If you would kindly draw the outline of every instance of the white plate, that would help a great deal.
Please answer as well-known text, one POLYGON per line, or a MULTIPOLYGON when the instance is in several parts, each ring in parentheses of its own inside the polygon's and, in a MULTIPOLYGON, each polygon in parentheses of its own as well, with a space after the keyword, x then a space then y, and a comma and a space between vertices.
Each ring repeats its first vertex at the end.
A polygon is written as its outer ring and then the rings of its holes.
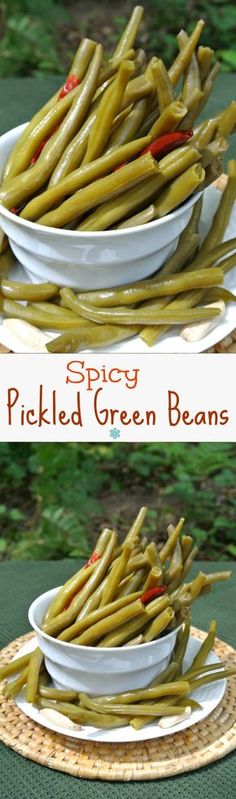
MULTIPOLYGON (((236 306, 233 302, 227 305, 225 317, 220 320, 216 328, 210 331, 208 335, 199 341, 190 344, 180 337, 180 326, 173 326, 169 332, 162 336, 154 346, 150 348, 138 336, 107 348, 96 349, 97 353, 105 352, 110 353, 149 353, 176 353, 183 354, 199 353, 213 346, 219 341, 232 332, 236 326, 236 306)), ((208 232, 213 216, 221 198, 221 191, 211 186, 203 194, 203 206, 200 227, 202 238, 208 232)), ((33 351, 24 345, 2 324, 0 328, 0 335, 1 343, 8 347, 16 353, 32 353, 33 351)), ((13 279, 21 280, 23 282, 34 282, 33 275, 28 273, 21 264, 17 264, 11 275, 13 279)), ((225 233, 224 240, 230 239, 236 236, 236 202, 228 225, 225 233)), ((224 286, 236 295, 236 267, 225 276, 224 286)), ((52 340, 57 334, 47 332, 48 340, 52 340)), ((89 349, 84 352, 93 352, 89 349)))
MULTIPOLYGON (((192 712, 191 716, 172 727, 162 729, 155 721, 136 732, 131 726, 121 727, 117 729, 107 730, 102 730, 91 727, 81 727, 81 730, 75 730, 61 727, 48 721, 42 717, 36 707, 26 702, 22 692, 18 696, 15 701, 20 710, 27 716, 43 726, 51 730, 65 735, 72 738, 102 742, 122 743, 140 741, 156 738, 163 737, 185 729, 206 718, 216 707, 223 697, 226 689, 227 680, 224 679, 200 688, 192 694, 192 697, 202 705, 201 710, 196 710, 192 712)), ((187 669, 190 665, 202 643, 191 635, 188 645, 184 662, 184 668, 187 669)), ((31 651, 37 646, 37 639, 32 639, 20 649, 17 655, 19 657, 31 651)), ((220 660, 213 651, 207 658, 207 663, 220 662, 220 660)))

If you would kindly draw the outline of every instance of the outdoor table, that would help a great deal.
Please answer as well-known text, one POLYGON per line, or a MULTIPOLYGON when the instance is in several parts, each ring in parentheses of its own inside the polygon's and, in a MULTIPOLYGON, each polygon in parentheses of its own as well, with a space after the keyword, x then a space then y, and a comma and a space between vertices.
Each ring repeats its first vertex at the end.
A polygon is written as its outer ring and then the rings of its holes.
MULTIPOLYGON (((68 799, 80 796, 90 799, 119 799, 122 793, 122 799, 149 799, 150 795, 163 799, 226 799, 233 799, 236 793, 236 756, 231 754, 207 767, 179 776, 152 781, 138 782, 112 782, 83 780, 39 765, 18 755, 1 743, 0 753, 1 799, 26 799, 26 796, 35 799, 68 799)), ((11 641, 29 631, 27 616, 28 607, 35 597, 54 586, 62 584, 81 564, 77 561, 66 560, 57 561, 23 561, 1 562, 0 567, 0 605, 1 611, 0 644, 3 648, 11 641)), ((236 563, 198 561, 193 568, 193 577, 199 569, 207 572, 232 569, 232 577, 230 581, 217 584, 209 594, 195 603, 193 607, 193 624, 201 629, 206 630, 212 617, 217 619, 217 636, 236 648, 235 608, 236 604, 236 563)))

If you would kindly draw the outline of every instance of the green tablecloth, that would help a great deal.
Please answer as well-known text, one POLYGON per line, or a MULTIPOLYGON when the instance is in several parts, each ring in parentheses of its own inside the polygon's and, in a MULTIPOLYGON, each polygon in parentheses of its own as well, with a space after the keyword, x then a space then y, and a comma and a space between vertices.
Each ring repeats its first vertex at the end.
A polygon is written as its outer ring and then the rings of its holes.
MULTIPOLYGON (((170 779, 150 782, 115 783, 81 780, 59 772, 53 771, 25 759, 1 744, 0 753, 1 799, 25 799, 29 797, 36 799, 68 799, 74 799, 80 795, 88 799, 120 799, 120 792, 123 799, 149 799, 149 795, 163 799, 224 799, 233 799, 236 794, 236 757, 232 754, 217 763, 203 769, 170 779)), ((0 564, 0 606, 1 610, 0 643, 2 648, 12 640, 28 631, 27 610, 32 600, 40 593, 64 582, 75 568, 75 563, 68 560, 56 562, 4 562, 0 564)), ((218 623, 218 636, 236 647, 235 607, 236 603, 236 564, 198 562, 193 569, 193 574, 200 568, 210 571, 216 571, 222 568, 232 568, 233 574, 230 582, 217 585, 214 591, 205 598, 196 603, 193 610, 193 623, 206 631, 210 619, 216 616, 218 623)))
MULTIPOLYGON (((0 123, 0 134, 15 126, 20 124, 30 119, 33 114, 57 89, 61 85, 62 81, 61 77, 55 76, 49 76, 42 79, 28 78, 23 79, 17 78, 0 80, 0 102, 1 106, 0 123)), ((217 114, 233 99, 235 99, 235 85, 236 79, 234 74, 220 74, 215 84, 213 92, 203 113, 201 118, 207 118, 217 114)), ((226 163, 229 157, 236 157, 236 135, 231 140, 231 145, 225 157, 224 162, 226 163)))

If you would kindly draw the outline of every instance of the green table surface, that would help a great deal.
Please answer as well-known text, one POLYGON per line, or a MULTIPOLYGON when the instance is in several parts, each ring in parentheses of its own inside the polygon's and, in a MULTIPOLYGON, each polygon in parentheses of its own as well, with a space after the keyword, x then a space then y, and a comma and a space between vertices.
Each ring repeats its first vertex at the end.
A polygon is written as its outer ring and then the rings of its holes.
MULTIPOLYGON (((126 783, 81 780, 65 774, 48 769, 23 758, 3 745, 0 747, 1 799, 47 799, 74 799, 79 796, 89 799, 120 799, 120 794, 125 799, 149 799, 150 793, 155 798, 170 799, 225 799, 227 790, 227 799, 233 799, 236 794, 236 757, 232 754, 212 765, 188 774, 162 780, 126 783)), ((0 606, 1 610, 0 643, 3 648, 12 640, 28 631, 27 610, 33 599, 42 592, 65 581, 77 567, 77 563, 66 560, 54 562, 1 562, 0 567, 0 606)), ((235 607, 236 603, 236 563, 208 563, 199 561, 193 568, 193 576, 199 568, 210 571, 217 571, 228 568, 232 568, 232 579, 226 583, 219 583, 211 593, 194 605, 193 612, 193 623, 200 628, 206 630, 211 619, 216 616, 218 623, 218 636, 236 647, 235 607)))
MULTIPOLYGON (((31 118, 34 112, 59 88, 63 81, 60 76, 48 76, 44 78, 22 78, 4 79, 0 80, 0 102, 1 106, 0 121, 0 134, 26 121, 31 118)), ((233 99, 235 99, 235 88, 236 78, 235 74, 225 73, 218 76, 211 96, 201 118, 203 119, 217 114, 233 99)), ((236 157, 236 136, 231 138, 231 144, 224 159, 225 165, 229 157, 236 157)))

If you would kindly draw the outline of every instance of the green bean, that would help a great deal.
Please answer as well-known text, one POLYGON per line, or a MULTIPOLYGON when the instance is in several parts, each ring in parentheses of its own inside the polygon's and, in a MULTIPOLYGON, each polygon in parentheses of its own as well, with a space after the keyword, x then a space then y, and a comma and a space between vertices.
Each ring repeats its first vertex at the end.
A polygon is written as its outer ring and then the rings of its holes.
POLYGON ((195 131, 193 136, 190 142, 201 150, 211 142, 217 129, 217 118, 210 118, 202 123, 199 128, 195 131))
MULTIPOLYGON (((138 56, 136 56, 136 52, 133 48, 129 48, 125 53, 117 58, 114 58, 103 67, 100 72, 99 77, 99 84, 100 88, 116 73, 122 61, 127 60, 131 61, 132 60, 137 60, 138 56)), ((96 99, 96 94, 95 97, 96 99)))
POLYGON ((161 549, 159 554, 161 562, 163 565, 166 561, 168 557, 169 558, 173 551, 179 538, 179 536, 185 521, 186 520, 182 517, 179 521, 176 527, 172 529, 171 534, 170 534, 168 539, 161 549))
POLYGON ((73 640, 74 644, 93 646, 103 636, 120 627, 120 625, 137 617, 145 615, 145 610, 142 603, 139 599, 129 604, 124 606, 115 612, 92 625, 86 630, 73 640))
POLYGON ((119 58, 124 55, 124 54, 128 48, 133 47, 139 28, 142 18, 144 10, 142 6, 136 6, 133 10, 131 16, 125 29, 114 51, 112 60, 119 58))
POLYGON ((48 699, 68 702, 78 700, 79 696, 78 692, 70 689, 57 689, 50 686, 39 686, 39 696, 48 699))
POLYGON ((71 602, 68 609, 59 613, 55 618, 53 618, 44 625, 44 631, 51 635, 61 632, 65 627, 69 627, 75 620, 82 608, 84 609, 85 603, 100 584, 112 559, 113 554, 117 541, 117 537, 116 533, 112 531, 109 540, 103 553, 98 561, 96 562, 94 571, 90 576, 86 583, 71 602))
POLYGON ((28 665, 26 668, 22 670, 18 677, 12 681, 7 683, 7 684, 3 689, 3 695, 8 698, 14 698, 19 692, 23 686, 27 683, 28 673, 28 665))
POLYGON ((116 148, 128 142, 136 135, 143 120, 146 112, 148 101, 148 97, 143 97, 136 102, 131 108, 130 112, 126 118, 115 129, 112 133, 108 141, 105 153, 109 154, 115 151, 116 148))
POLYGON ((85 164, 90 162, 101 155, 104 149, 109 137, 113 121, 120 109, 126 87, 128 82, 134 71, 134 67, 133 62, 123 61, 118 70, 117 75, 108 90, 109 94, 105 93, 99 105, 94 123, 90 131, 87 148, 83 163, 85 164))
MULTIPOLYGON (((182 92, 182 97, 183 101, 187 108, 191 108, 192 100, 192 96, 196 89, 199 90, 201 89, 200 75, 198 62, 196 54, 193 49, 192 55, 186 70, 184 74, 184 80, 182 92)), ((177 36, 177 40, 179 45, 180 51, 185 47, 189 40, 188 34, 182 29, 177 36)))
POLYGON ((194 148, 189 145, 178 149, 164 157, 158 164, 158 174, 143 181, 141 185, 134 188, 128 189, 112 200, 110 199, 92 213, 79 227, 80 230, 101 230, 109 227, 120 219, 124 218, 133 210, 143 207, 145 200, 149 200, 156 196, 158 191, 169 181, 181 174, 190 166, 195 163, 200 159, 200 153, 194 148))
POLYGON ((13 660, 9 663, 1 667, 0 668, 0 681, 1 681, 8 677, 12 675, 17 674, 23 670, 28 666, 31 655, 31 653, 29 653, 13 660))
POLYGON ((175 94, 173 86, 168 73, 165 66, 164 62, 158 58, 153 66, 153 73, 155 80, 157 89, 159 108, 161 114, 167 106, 175 100, 175 94))
POLYGON ((217 158, 225 153, 229 146, 228 142, 225 138, 221 137, 222 138, 218 138, 211 142, 202 150, 202 164, 205 169, 209 164, 211 164, 214 159, 217 158))
POLYGON ((4 316, 8 318, 12 318, 21 319, 28 322, 33 325, 40 328, 45 328, 51 330, 65 330, 70 331, 72 327, 75 328, 81 328, 82 332, 84 332, 85 325, 84 320, 79 318, 77 314, 77 319, 73 319, 68 314, 60 317, 55 315, 52 319, 49 315, 50 314, 40 313, 31 306, 24 306, 12 300, 6 299, 0 296, 0 309, 4 316))
POLYGON ((129 716, 117 717, 112 714, 103 714, 91 712, 80 706, 67 702, 55 702, 54 700, 44 699, 40 697, 38 701, 40 708, 50 708, 56 710, 60 713, 69 717, 75 723, 108 729, 125 725, 129 723, 129 716))
MULTIPOLYGON (((183 566, 181 543, 179 539, 177 539, 175 546, 172 552, 172 556, 170 562, 167 574, 167 582, 169 585, 173 579, 182 574, 182 564, 183 566)), ((170 524, 167 529, 169 537, 173 533, 175 528, 170 524)))
POLYGON ((192 536, 191 536, 184 534, 181 539, 181 541, 182 557, 184 562, 190 553, 192 548, 193 540, 192 536))
POLYGON ((202 88, 203 92, 203 97, 199 104, 198 113, 199 114, 200 114, 207 103, 210 95, 213 89, 214 83, 215 80, 221 68, 221 66, 220 62, 216 62, 210 71, 206 79, 203 84, 202 88))
POLYGON ((63 202, 57 209, 44 215, 38 220, 39 224, 55 227, 63 226, 79 215, 81 215, 95 206, 102 204, 104 200, 112 198, 122 192, 126 186, 129 188, 144 180, 149 176, 154 175, 158 172, 158 167, 150 152, 123 166, 123 168, 115 172, 90 183, 87 187, 82 188, 71 197, 63 202))
POLYGON ((116 229, 122 229, 140 226, 141 225, 146 224, 151 221, 155 218, 155 207, 152 203, 151 205, 126 220, 118 225, 116 229))
POLYGON ((182 705, 176 707, 170 706, 165 702, 152 705, 143 703, 133 704, 110 704, 107 706, 104 702, 103 706, 101 702, 96 702, 96 700, 92 699, 82 692, 80 695, 80 701, 83 705, 85 707, 103 715, 104 711, 106 713, 109 706, 109 711, 116 715, 136 715, 136 714, 145 716, 148 715, 152 716, 163 715, 171 715, 179 713, 184 713, 184 709, 182 705))
MULTIPOLYGON (((56 92, 39 110, 34 116, 21 135, 20 139, 16 143, 9 157, 3 173, 4 178, 13 176, 14 170, 17 166, 16 161, 18 152, 22 149, 22 145, 30 138, 36 126, 46 114, 57 102, 59 98, 57 90, 56 92)), ((70 68, 69 73, 75 75, 82 80, 93 55, 96 45, 94 41, 84 38, 81 42, 78 48, 70 68)), ((70 99, 75 96, 75 90, 74 93, 70 99)), ((68 100, 66 100, 66 105, 67 107, 68 100)))
POLYGON ((214 50, 207 46, 203 46, 199 45, 197 52, 197 58, 199 67, 201 84, 202 85, 207 77, 209 73, 213 56, 214 56, 214 50))
POLYGON ((161 114, 149 130, 149 134, 151 135, 152 141, 158 137, 170 132, 174 130, 178 127, 181 121, 186 115, 188 109, 181 101, 175 100, 166 106, 161 114))
POLYGON ((145 569, 140 568, 132 574, 127 576, 120 584, 120 586, 117 595, 118 598, 127 597, 134 591, 137 591, 143 583, 145 576, 145 569))
POLYGON ((230 160, 228 163, 228 180, 227 185, 222 195, 211 225, 209 232, 205 238, 202 246, 199 255, 203 256, 217 246, 222 240, 231 215, 232 209, 236 196, 236 161, 230 160))
MULTIPOLYGON (((50 141, 45 145, 43 155, 41 154, 38 160, 45 170, 44 179, 40 184, 33 182, 38 174, 39 168, 37 163, 37 170, 31 170, 32 188, 38 189, 43 185, 52 172, 65 147, 80 126, 85 117, 95 90, 99 71, 102 59, 102 46, 98 45, 95 51, 90 65, 88 71, 79 87, 78 87, 68 94, 48 111, 34 128, 27 140, 23 139, 21 147, 18 152, 15 164, 11 171, 10 181, 13 177, 23 173, 29 165, 31 160, 42 141, 50 135, 50 141), (53 132, 60 122, 61 124, 59 131, 53 132), (53 165, 50 171, 49 167, 49 159, 53 165), (47 152, 48 158, 45 158, 47 152)), ((10 182, 8 177, 7 185, 10 182)))
POLYGON ((205 580, 205 585, 209 585, 213 584, 218 581, 222 581, 226 580, 230 578, 232 573, 231 571, 222 571, 220 572, 212 573, 205 575, 204 574, 205 580))
POLYGON ((108 707, 114 704, 130 704, 134 702, 144 701, 144 702, 161 697, 175 696, 178 697, 189 692, 190 688, 189 682, 185 680, 170 682, 157 686, 131 690, 123 693, 103 697, 99 696, 93 697, 93 700, 100 704, 108 707))
MULTIPOLYGON (((95 308, 110 308, 120 304, 123 305, 130 305, 147 299, 159 297, 166 297, 166 295, 178 294, 183 291, 188 291, 190 288, 195 289, 202 287, 216 285, 223 279, 222 271, 220 266, 212 270, 204 269, 192 271, 187 274, 184 272, 177 273, 172 276, 168 276, 163 279, 161 277, 149 280, 142 281, 113 289, 106 289, 98 291, 82 293, 77 295, 77 302, 83 304, 84 301, 95 308)), ((62 289, 62 293, 66 290, 62 289)))
POLYGON ((130 639, 134 634, 139 633, 142 629, 146 627, 150 620, 163 611, 171 604, 171 600, 168 594, 166 594, 151 602, 144 609, 143 615, 139 618, 135 618, 123 624, 112 633, 106 635, 99 643, 99 647, 111 647, 123 645, 123 643, 130 639))
POLYGON ((143 635, 145 643, 149 642, 156 638, 165 630, 169 623, 171 621, 175 618, 175 614, 173 608, 167 607, 159 616, 152 621, 143 635))
POLYGON ((148 560, 144 553, 140 553, 130 558, 126 566, 124 573, 126 575, 132 574, 134 571, 139 570, 139 569, 144 567, 145 568, 149 566, 148 560))
MULTIPOLYGON (((205 302, 212 302, 221 300, 226 303, 231 302, 236 302, 236 295, 234 294, 230 291, 229 290, 222 287, 215 287, 206 292, 205 298, 205 302)), ((236 254, 235 256, 235 266, 236 264, 236 254)))
MULTIPOLYGON (((115 324, 130 325, 142 325, 173 324, 173 325, 187 322, 204 321, 219 315, 218 309, 200 307, 188 309, 172 310, 168 308, 164 308, 164 310, 159 310, 154 303, 152 308, 142 308, 142 306, 135 310, 127 309, 127 306, 121 306, 109 308, 95 308, 94 306, 77 301, 70 289, 63 289, 61 293, 73 310, 78 309, 78 313, 85 318, 100 324, 105 323, 109 323, 112 319, 115 324)), ((223 278, 222 270, 218 270, 219 278, 216 282, 220 282, 223 278)))
POLYGON ((219 662, 214 662, 207 665, 204 665, 198 668, 194 669, 190 666, 190 668, 184 673, 189 675, 192 679, 198 676, 201 676, 210 672, 215 673, 213 672, 218 672, 226 669, 225 663, 219 662))
POLYGON ((169 213, 192 194, 195 190, 199 188, 203 182, 205 177, 205 171, 200 164, 194 164, 180 176, 175 179, 170 185, 165 188, 158 199, 155 203, 157 217, 162 217, 169 213))
POLYGON ((136 646, 142 643, 143 643, 143 636, 141 633, 134 638, 133 638, 129 641, 124 644, 125 647, 132 646, 136 646))
POLYGON ((82 619, 78 619, 74 624, 64 630, 59 634, 58 639, 65 641, 69 641, 77 637, 93 625, 116 612, 127 605, 127 606, 141 597, 141 591, 136 591, 128 596, 122 597, 110 602, 105 606, 101 606, 88 614, 82 619))
POLYGON ((77 329, 73 329, 73 322, 71 322, 71 329, 49 342, 46 346, 49 352, 75 352, 89 348, 106 347, 134 336, 141 328, 133 326, 106 325, 87 325, 84 321, 84 326, 77 329))
POLYGON ((191 691, 194 691, 203 686, 220 680, 225 679, 236 674, 236 668, 228 668, 221 672, 204 676, 191 681, 191 691))
MULTIPOLYGON (((98 45, 88 71, 78 90, 74 101, 58 130, 52 135, 45 145, 33 169, 25 171, 15 177, 8 180, 2 187, 0 195, 1 200, 6 207, 10 208, 14 205, 20 204, 44 185, 47 180, 51 176, 54 169, 66 146, 70 141, 79 126, 85 118, 93 95, 96 87, 98 73, 100 68, 102 57, 102 47, 98 45)), ((27 154, 27 147, 24 150, 25 158, 27 154)), ((61 108, 61 103, 58 103, 58 107, 61 108)), ((70 98, 71 92, 66 96, 70 98)))
POLYGON ((26 696, 26 701, 30 703, 34 703, 38 692, 39 673, 43 660, 43 654, 38 646, 31 655, 29 662, 28 669, 27 677, 26 696))
POLYGON ((199 20, 196 25, 192 33, 189 37, 185 45, 176 58, 174 62, 169 70, 169 76, 173 86, 176 86, 183 72, 185 72, 192 57, 192 55, 197 45, 203 29, 205 24, 203 20, 199 20))
POLYGON ((189 105, 189 110, 183 120, 180 124, 179 129, 184 131, 192 128, 196 118, 198 117, 204 97, 204 92, 200 89, 195 89, 192 95, 192 99, 189 105))
POLYGON ((1 279, 1 292, 4 297, 10 298, 16 300, 26 300, 30 301, 39 300, 44 300, 49 299, 56 296, 59 290, 57 285, 51 283, 31 284, 26 284, 19 282, 9 280, 1 279))
POLYGON ((184 674, 190 675, 192 671, 202 667, 207 659, 208 656, 213 648, 215 640, 216 628, 216 621, 213 619, 210 624, 208 633, 205 639, 201 645, 199 650, 193 660, 189 669, 184 674))
POLYGON ((121 579, 131 555, 132 551, 132 544, 126 543, 124 546, 120 555, 116 561, 112 566, 102 597, 101 602, 101 607, 102 607, 112 601, 116 593, 121 579))
POLYGON ((236 123, 236 101, 232 101, 224 110, 220 115, 218 122, 217 131, 219 136, 227 137, 234 131, 236 123))
POLYGON ((146 506, 142 506, 139 511, 126 536, 124 542, 123 546, 127 544, 134 544, 139 538, 147 513, 147 508, 146 506))
MULTIPOLYGON (((57 152, 57 162, 62 155, 65 148, 81 126, 85 120, 97 87, 99 73, 102 61, 103 49, 101 45, 97 45, 93 59, 84 80, 81 85, 81 93, 77 101, 75 101, 65 121, 62 125, 60 130, 55 138, 55 148, 57 152)), ((54 178, 54 171, 52 171, 49 186, 57 182, 57 172, 54 178)), ((56 165, 54 164, 54 169, 56 165)))
POLYGON ((76 618, 77 622, 83 619, 88 615, 99 608, 102 595, 108 577, 107 573, 101 582, 88 598, 85 603, 83 607, 79 612, 76 618))
POLYGON ((194 546, 190 552, 188 556, 184 562, 182 576, 183 581, 191 569, 191 568, 193 561, 196 557, 198 554, 198 547, 194 546))
POLYGON ((98 178, 103 177, 122 163, 127 160, 133 157, 145 147, 150 142, 150 137, 145 137, 128 143, 120 147, 109 155, 105 155, 97 159, 91 163, 69 174, 55 186, 48 188, 41 194, 33 199, 26 205, 21 213, 21 217, 26 219, 33 220, 37 218, 61 200, 82 188, 98 178))
POLYGON ((150 542, 145 548, 145 556, 146 556, 151 567, 156 567, 160 570, 162 571, 162 565, 161 560, 159 556, 155 542, 150 542))
POLYGON ((189 614, 184 624, 184 625, 178 634, 174 650, 173 657, 174 661, 177 665, 177 676, 182 673, 183 664, 183 660, 185 655, 189 639, 190 631, 190 617, 189 614))
POLYGON ((150 570, 144 583, 143 588, 143 592, 147 591, 148 590, 153 587, 159 586, 162 584, 163 576, 162 571, 160 568, 153 566, 150 570))
MULTIPOLYGON (((85 568, 84 566, 68 579, 65 584, 61 587, 49 606, 44 618, 45 622, 50 620, 60 613, 71 600, 74 595, 79 592, 93 572, 97 564, 96 560, 85 568)), ((111 530, 104 528, 98 538, 96 545, 96 553, 101 556, 111 537, 111 530)))
POLYGON ((0 280, 4 280, 8 277, 10 269, 15 263, 15 259, 12 252, 8 246, 1 254, 0 252, 0 280))
MULTIPOLYGON (((65 316, 65 309, 62 305, 58 305, 55 303, 39 301, 40 302, 32 302, 31 307, 40 312, 48 316, 48 315, 52 316, 56 316, 60 318, 65 316)), ((76 315, 71 311, 70 312, 68 308, 66 311, 66 317, 70 317, 72 325, 76 315)))

